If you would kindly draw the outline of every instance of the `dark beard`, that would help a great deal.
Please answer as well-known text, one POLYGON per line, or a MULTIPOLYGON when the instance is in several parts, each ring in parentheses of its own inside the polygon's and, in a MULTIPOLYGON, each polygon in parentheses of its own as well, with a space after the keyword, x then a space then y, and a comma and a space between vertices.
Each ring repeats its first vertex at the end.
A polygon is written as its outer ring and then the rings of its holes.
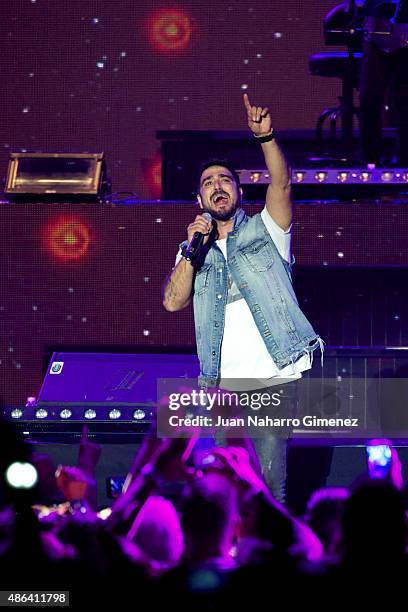
POLYGON ((234 217, 235 214, 240 206, 241 203, 239 199, 232 208, 229 209, 224 212, 220 211, 217 211, 213 209, 208 209, 208 211, 211 215, 214 220, 223 221, 227 221, 234 217))
POLYGON ((227 221, 231 219, 234 215, 236 211, 236 209, 232 209, 234 210, 230 210, 223 212, 225 213, 211 211, 211 215, 213 219, 220 221, 227 221))

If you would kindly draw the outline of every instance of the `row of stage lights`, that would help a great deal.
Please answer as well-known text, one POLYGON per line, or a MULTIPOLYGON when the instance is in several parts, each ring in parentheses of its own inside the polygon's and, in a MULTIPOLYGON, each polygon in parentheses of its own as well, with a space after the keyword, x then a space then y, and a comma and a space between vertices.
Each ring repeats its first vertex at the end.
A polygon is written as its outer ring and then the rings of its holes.
MULTIPOLYGON (((314 170, 316 169, 300 170, 292 170, 292 183, 315 184, 321 183, 332 184, 362 184, 366 183, 373 184, 408 184, 408 172, 406 168, 402 169, 387 170, 383 169, 372 170, 360 169, 348 170, 328 169, 314 170)), ((268 173, 260 170, 239 170, 241 184, 269 183, 270 178, 268 173)))
MULTIPOLYGON (((368 182, 372 182, 373 176, 371 172, 363 170, 358 172, 352 171, 339 171, 337 174, 337 183, 358 182, 366 183, 368 182)), ((408 183, 408 172, 401 173, 399 172, 385 171, 380 174, 381 183, 400 182, 408 183)), ((327 181, 329 177, 329 171, 319 171, 314 173, 314 182, 322 183, 327 181)), ((295 171, 292 179, 297 183, 301 183, 305 180, 306 172, 302 171, 295 171)), ((378 179, 374 181, 378 183, 378 179)))
MULTIPOLYGON (((55 417, 55 414, 51 415, 46 408, 40 407, 34 411, 33 417, 38 420, 43 420, 48 418, 51 416, 55 417)), ((89 408, 81 414, 81 419, 92 420, 97 419, 98 414, 96 410, 89 408)), ((140 409, 133 410, 132 419, 136 421, 140 421, 150 417, 148 416, 144 410, 140 409)), ((122 416, 122 411, 118 408, 114 408, 108 411, 107 418, 110 420, 119 420, 122 416)), ((68 408, 62 408, 57 416, 61 419, 66 420, 72 419, 73 415, 73 411, 68 408)), ((15 420, 21 420, 25 416, 23 410, 19 408, 14 408, 10 413, 11 418, 15 420)), ((74 419, 78 421, 78 418, 74 419)))

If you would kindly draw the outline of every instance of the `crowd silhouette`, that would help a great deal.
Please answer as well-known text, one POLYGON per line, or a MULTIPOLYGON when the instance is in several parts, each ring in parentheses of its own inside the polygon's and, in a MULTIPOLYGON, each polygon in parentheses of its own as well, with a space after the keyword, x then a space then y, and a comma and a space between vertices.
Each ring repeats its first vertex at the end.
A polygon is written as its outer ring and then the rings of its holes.
POLYGON ((304 517, 296 516, 275 500, 251 463, 250 454, 241 446, 215 447, 207 451, 212 459, 198 469, 193 463, 194 440, 157 439, 152 431, 138 448, 122 493, 109 508, 97 508, 95 469, 102 449, 83 432, 77 465, 54 468, 49 457, 35 453, 30 446, 20 441, 6 423, 0 423, 1 456, 0 565, 2 590, 69 590, 71 605, 122 605, 131 610, 149 600, 152 606, 169 606, 189 610, 226 610, 250 605, 268 608, 275 604, 278 596, 292 603, 354 602, 361 596, 365 604, 377 601, 381 592, 390 599, 402 591, 407 571, 406 495, 397 452, 392 448, 392 469, 380 478, 364 473, 348 488, 325 488, 312 493, 304 517), (8 467, 15 464, 35 466, 38 476, 36 484, 28 487, 7 477, 8 467))

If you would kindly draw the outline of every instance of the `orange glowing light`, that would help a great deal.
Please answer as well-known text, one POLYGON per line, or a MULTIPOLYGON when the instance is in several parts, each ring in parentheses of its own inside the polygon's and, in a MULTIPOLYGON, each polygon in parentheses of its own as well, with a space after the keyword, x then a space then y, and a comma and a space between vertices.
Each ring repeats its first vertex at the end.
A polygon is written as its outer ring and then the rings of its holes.
POLYGON ((77 241, 77 239, 75 235, 71 234, 67 234, 64 239, 65 244, 75 244, 77 241))
POLYGON ((149 42, 152 48, 160 53, 169 54, 182 52, 189 46, 193 31, 193 25, 191 20, 186 13, 178 9, 161 8, 154 11, 148 16, 145 23, 145 27, 149 42))
POLYGON ((142 168, 143 176, 144 180, 148 187, 151 197, 155 199, 160 199, 162 191, 162 161, 160 151, 158 151, 153 158, 147 159, 142 160, 142 168))
POLYGON ((79 260, 85 256, 89 249, 91 241, 90 230, 86 223, 80 218, 76 216, 69 216, 61 215, 47 224, 43 230, 43 245, 46 251, 54 257, 62 262, 70 262, 79 260))

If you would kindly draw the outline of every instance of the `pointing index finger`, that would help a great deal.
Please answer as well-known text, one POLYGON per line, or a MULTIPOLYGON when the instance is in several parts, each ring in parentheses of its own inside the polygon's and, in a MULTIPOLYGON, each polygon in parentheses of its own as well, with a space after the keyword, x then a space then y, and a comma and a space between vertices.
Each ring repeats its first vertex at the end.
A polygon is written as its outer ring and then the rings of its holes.
POLYGON ((245 93, 243 95, 244 104, 248 112, 252 111, 251 110, 251 106, 248 95, 249 94, 245 93))

